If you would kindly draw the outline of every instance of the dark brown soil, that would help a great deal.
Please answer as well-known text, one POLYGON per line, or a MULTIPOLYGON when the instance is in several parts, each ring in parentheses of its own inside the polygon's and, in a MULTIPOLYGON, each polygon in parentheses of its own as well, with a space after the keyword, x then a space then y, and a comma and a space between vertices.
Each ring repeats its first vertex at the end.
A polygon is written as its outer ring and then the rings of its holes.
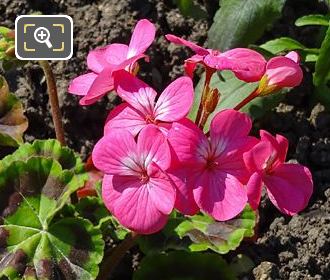
MULTIPOLYGON (((67 14, 73 17, 74 25, 74 57, 68 61, 52 63, 56 76, 65 123, 65 128, 68 144, 84 157, 88 155, 96 141, 101 137, 104 121, 109 111, 118 101, 113 95, 96 104, 86 107, 79 106, 77 97, 65 93, 70 79, 86 71, 86 56, 89 50, 112 42, 128 42, 132 28, 139 18, 148 18, 157 25, 157 38, 148 53, 152 62, 142 64, 141 75, 145 80, 159 90, 165 87, 171 79, 182 74, 182 61, 189 54, 188 50, 168 44, 162 35, 169 33, 173 33, 202 44, 205 40, 210 21, 200 21, 184 18, 170 0, 159 1, 155 0, 101 0, 97 1, 85 0, 32 0, 28 1, 18 0, 0 0, 0 25, 13 27, 16 16, 40 11, 44 14, 67 14)), ((309 207, 300 215, 292 218, 283 216, 264 198, 261 210, 259 238, 256 243, 242 246, 241 250, 250 256, 257 266, 248 277, 259 279, 330 279, 330 156, 330 114, 323 106, 312 101, 312 87, 310 70, 306 68, 306 76, 304 84, 287 95, 287 100, 254 125, 258 128, 264 128, 274 133, 285 134, 290 140, 289 159, 298 161, 312 169, 315 183, 315 191, 309 207)), ((23 69, 10 71, 6 76, 13 92, 23 100, 30 125, 25 137, 28 142, 36 138, 48 138, 54 136, 45 85, 40 68, 35 64, 28 64, 23 69)), ((318 43, 311 40, 315 28, 298 28, 293 25, 295 19, 304 14, 325 13, 325 7, 316 0, 288 0, 282 17, 271 30, 266 33, 260 42, 281 36, 290 36, 298 39, 310 47, 318 43)), ((130 279, 131 267, 123 268, 124 263, 117 272, 115 279, 130 279)), ((206 1, 213 4, 216 11, 218 0, 206 1)), ((131 263, 134 256, 128 256, 126 261, 131 263)))

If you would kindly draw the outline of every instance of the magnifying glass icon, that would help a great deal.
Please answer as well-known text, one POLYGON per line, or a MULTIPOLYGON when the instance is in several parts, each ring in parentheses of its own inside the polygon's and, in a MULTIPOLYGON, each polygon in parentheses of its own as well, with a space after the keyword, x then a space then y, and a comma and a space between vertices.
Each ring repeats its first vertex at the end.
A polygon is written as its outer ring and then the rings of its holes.
POLYGON ((53 47, 49 39, 50 37, 50 33, 48 29, 44 27, 38 27, 34 32, 34 39, 39 43, 45 43, 49 49, 53 47))

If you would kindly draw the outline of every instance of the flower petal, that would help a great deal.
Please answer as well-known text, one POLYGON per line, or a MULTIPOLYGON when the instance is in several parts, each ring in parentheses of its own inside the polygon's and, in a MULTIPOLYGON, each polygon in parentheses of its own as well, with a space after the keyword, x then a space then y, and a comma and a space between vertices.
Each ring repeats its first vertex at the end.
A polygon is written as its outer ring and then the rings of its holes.
POLYGON ((266 68, 266 73, 268 80, 268 85, 275 85, 282 88, 285 87, 294 87, 299 85, 302 81, 303 77, 303 73, 301 67, 295 62, 289 58, 281 56, 272 58, 268 62, 266 68))
POLYGON ((197 163, 202 161, 197 157, 197 151, 199 146, 201 146, 201 143, 209 143, 206 137, 198 127, 191 121, 187 119, 183 119, 182 121, 178 122, 174 122, 171 129, 168 134, 168 139, 175 152, 176 155, 179 161, 187 164, 191 164, 195 165, 197 163))
POLYGON ((96 48, 96 49, 89 52, 87 58, 87 65, 89 69, 96 73, 98 73, 102 72, 103 69, 109 66, 107 63, 107 49, 111 47, 111 45, 109 45, 105 47, 96 48))
POLYGON ((278 157, 278 154, 276 148, 268 141, 260 141, 259 143, 254 146, 251 150, 244 153, 243 156, 244 161, 246 166, 251 173, 258 172, 262 172, 266 166, 266 163, 270 161, 274 162, 278 157))
POLYGON ((256 210, 258 207, 260 202, 262 191, 262 184, 263 184, 261 175, 258 173, 253 173, 248 182, 246 188, 247 186, 247 189, 248 201, 252 209, 256 210))
POLYGON ((147 124, 143 115, 142 115, 136 110, 130 106, 126 103, 122 103, 110 112, 107 118, 104 129, 104 134, 107 134, 111 132, 116 133, 115 130, 126 130, 130 132, 134 136, 136 136, 147 124))
POLYGON ((205 57, 204 61, 209 67, 214 68, 218 70, 230 70, 234 72, 238 79, 248 82, 255 82, 261 79, 265 72, 266 60, 262 55, 255 51, 249 49, 243 48, 236 48, 225 52, 218 55, 211 54, 205 57))
POLYGON ((170 177, 175 185, 176 189, 176 193, 175 208, 183 214, 192 216, 199 212, 199 208, 195 201, 193 194, 193 186, 190 179, 191 175, 191 169, 186 168, 182 167, 167 171, 170 177))
POLYGON ((185 60, 184 67, 186 75, 187 75, 191 78, 193 78, 193 74, 195 69, 197 65, 197 63, 199 63, 203 62, 203 56, 195 54, 191 57, 185 60))
POLYGON ((246 137, 249 133, 252 127, 252 122, 250 118, 247 114, 231 109, 226 109, 216 114, 211 123, 210 133, 212 137, 225 137, 231 139, 239 138, 242 137, 246 137))
POLYGON ((157 93, 149 86, 142 81, 131 74, 123 70, 115 72, 114 76, 115 84, 115 88, 119 96, 128 103, 134 108, 139 111, 146 116, 152 116, 154 109, 154 103, 157 93))
POLYGON ((128 48, 128 46, 124 44, 115 43, 110 45, 109 45, 106 50, 106 60, 108 64, 113 65, 119 65, 124 62, 127 58, 128 48))
POLYGON ((145 19, 139 21, 138 22, 135 27, 130 41, 129 48, 127 56, 129 58, 135 56, 135 55, 144 53, 146 50, 152 43, 155 37, 156 29, 154 25, 149 21, 145 19))
POLYGON ((109 68, 105 68, 102 72, 98 74, 98 75, 92 84, 86 95, 80 100, 80 104, 83 105, 89 105, 94 103, 102 97, 109 92, 113 90, 113 81, 112 74, 113 70, 109 68))
POLYGON ((228 174, 221 172, 210 172, 204 171, 197 179, 195 184, 194 195, 197 205, 204 211, 209 214, 215 219, 219 221, 223 221, 231 219, 240 213, 245 207, 247 200, 247 194, 243 185, 234 177, 228 174))
POLYGON ((162 213, 168 215, 171 213, 174 207, 175 199, 176 196, 175 189, 169 178, 164 175, 160 176, 159 175, 163 173, 158 171, 158 177, 151 177, 147 185, 148 185, 148 189, 150 198, 157 209, 162 213))
POLYGON ((210 54, 208 53, 210 52, 206 49, 202 47, 201 47, 194 43, 178 37, 174 35, 170 34, 165 35, 165 36, 167 40, 175 44, 176 44, 189 47, 189 48, 197 54, 203 56, 210 54))
POLYGON ((145 166, 148 168, 151 163, 156 163, 163 171, 169 168, 171 161, 171 154, 168 142, 159 128, 153 125, 148 125, 142 130, 138 136, 137 146, 137 150, 140 157, 145 166))
POLYGON ((68 88, 68 92, 72 94, 78 95, 85 96, 89 90, 91 86, 97 77, 97 74, 96 74, 92 72, 85 74, 77 77, 71 81, 69 86, 68 88))
POLYGON ((129 175, 136 175, 141 169, 140 162, 137 153, 137 146, 134 139, 133 135, 127 131, 123 130, 112 133, 106 135, 98 141, 93 150, 92 157, 94 164, 97 168, 106 174, 129 175))
POLYGON ((275 169, 271 175, 266 176, 265 175, 263 179, 267 189, 269 197, 273 204, 282 212, 289 215, 294 215, 301 211, 306 207, 311 196, 313 191, 313 187, 312 176, 308 168, 298 164, 282 164, 275 169))
POLYGON ((245 164, 243 160, 243 154, 246 152, 251 150, 258 142, 256 138, 249 136, 245 137, 239 141, 234 141, 230 143, 229 148, 225 149, 224 152, 219 155, 215 160, 219 163, 219 167, 222 171, 232 175, 238 179, 241 183, 245 184, 249 179, 252 173, 247 169, 245 164))
POLYGON ((300 62, 300 58, 299 54, 295 51, 290 51, 289 53, 284 56, 290 59, 296 63, 299 63, 300 62))
POLYGON ((187 115, 192 105, 193 101, 194 92, 192 80, 188 77, 181 77, 172 82, 162 93, 157 101, 154 111, 155 113, 155 119, 166 122, 171 122, 178 121, 187 115))
POLYGON ((268 132, 264 130, 260 130, 260 136, 262 141, 269 141, 275 149, 276 149, 279 163, 284 163, 286 158, 286 155, 288 150, 288 146, 289 144, 287 139, 283 136, 277 134, 276 137, 276 138, 273 136, 268 132))
POLYGON ((135 177, 129 176, 112 176, 106 175, 103 181, 102 188, 102 197, 107 208, 112 212, 122 225, 139 234, 151 234, 160 230, 165 226, 168 216, 159 211, 155 205, 148 191, 148 187, 135 177))

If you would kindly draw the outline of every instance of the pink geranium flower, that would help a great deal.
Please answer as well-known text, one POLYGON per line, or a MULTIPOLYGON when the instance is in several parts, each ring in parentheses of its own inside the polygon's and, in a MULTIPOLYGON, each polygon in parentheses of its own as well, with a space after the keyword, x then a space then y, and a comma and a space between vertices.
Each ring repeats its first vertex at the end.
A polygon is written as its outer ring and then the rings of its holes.
POLYGON ((190 209, 187 202, 191 199, 191 192, 199 208, 209 214, 217 220, 221 221, 231 219, 242 211, 246 204, 247 200, 247 195, 246 190, 242 183, 247 181, 249 177, 248 173, 244 165, 242 154, 254 144, 256 140, 248 135, 252 125, 251 120, 247 115, 233 110, 224 110, 216 115, 211 122, 210 133, 209 139, 193 123, 174 123, 172 128, 169 133, 168 139, 175 152, 180 164, 187 169, 181 172, 178 168, 175 176, 177 177, 176 184, 179 185, 177 195, 179 199, 175 206, 182 212, 187 211, 193 213, 196 209, 195 205, 190 209), (181 179, 181 184, 177 184, 178 179, 181 179))
POLYGON ((102 194, 105 205, 112 212, 122 225, 140 234, 150 234, 158 231, 163 228, 166 223, 168 216, 173 209, 175 201, 175 189, 172 182, 164 172, 170 165, 171 161, 170 150, 167 141, 157 127, 153 126, 149 126, 142 130, 138 137, 136 142, 132 134, 125 130, 118 131, 115 133, 104 136, 96 145, 93 151, 93 161, 96 167, 106 174, 103 181, 102 194))
POLYGON ((250 205, 255 209, 259 206, 262 186, 265 185, 270 199, 275 206, 282 212, 289 215, 293 215, 304 209, 307 205, 313 190, 313 186, 312 177, 309 169, 299 164, 284 163, 288 148, 288 140, 284 137, 280 135, 273 136, 266 131, 260 130, 261 141, 250 150, 243 155, 247 167, 251 173, 253 173, 247 185, 248 191, 248 197, 250 205))
POLYGON ((192 80, 188 77, 181 77, 172 82, 162 93, 156 102, 157 94, 155 90, 134 76, 125 71, 118 71, 115 75, 115 88, 118 94, 123 100, 127 102, 120 105, 110 112, 105 127, 105 135, 111 131, 126 129, 136 136, 141 129, 150 124, 158 125, 162 131, 166 133, 172 122, 182 120, 188 113, 193 101, 193 95, 194 93, 192 80))
POLYGON ((303 73, 299 63, 300 58, 297 52, 291 51, 285 56, 280 56, 274 57, 269 60, 266 65, 266 70, 264 75, 260 81, 258 91, 260 95, 265 95, 271 92, 273 92, 286 87, 294 87, 299 85, 302 81, 303 77, 303 73))
POLYGON ((192 77, 195 68, 198 62, 216 70, 231 70, 237 77, 237 78, 247 82, 255 82, 260 80, 265 71, 266 61, 262 55, 255 51, 244 48, 236 48, 222 53, 217 50, 207 49, 199 46, 193 43, 168 33, 165 37, 171 42, 180 45, 186 46, 196 53, 195 55, 185 61, 185 70, 188 75, 192 77))
POLYGON ((87 63, 88 69, 92 71, 77 77, 69 84, 68 92, 74 94, 82 96, 84 97, 80 100, 80 105, 89 105, 95 102, 107 93, 113 89, 113 72, 117 70, 124 69, 134 73, 136 70, 136 61, 141 58, 145 57, 144 53, 154 40, 155 34, 155 27, 152 23, 145 19, 138 22, 134 29, 129 45, 121 44, 111 44, 105 47, 99 48, 89 52, 87 59, 87 63))

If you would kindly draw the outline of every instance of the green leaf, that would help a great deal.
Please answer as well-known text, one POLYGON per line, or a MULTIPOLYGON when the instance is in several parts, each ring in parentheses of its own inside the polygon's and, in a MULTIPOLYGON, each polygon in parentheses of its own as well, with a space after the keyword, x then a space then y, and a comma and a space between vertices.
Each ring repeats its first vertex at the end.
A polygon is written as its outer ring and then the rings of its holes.
POLYGON ((208 33, 208 46, 211 48, 218 49, 223 51, 235 47, 243 47, 254 42, 260 38, 268 26, 272 24, 276 19, 280 17, 282 9, 285 3, 285 0, 223 0, 219 2, 221 6, 214 17, 214 21, 208 33))
POLYGON ((11 279, 53 279, 54 275, 60 275, 64 279, 95 279, 98 273, 98 264, 102 261, 104 244, 100 230, 96 228, 87 220, 77 217, 69 217, 56 220, 54 218, 69 200, 71 195, 77 188, 77 179, 73 172, 62 169, 61 165, 55 160, 38 157, 33 157, 26 161, 16 161, 0 171, 0 208, 2 224, 0 226, 0 278, 5 276, 11 279))
POLYGON ((246 275, 252 271, 255 266, 254 262, 247 256, 246 255, 238 254, 231 260, 230 267, 237 277, 239 277, 239 279, 244 279, 243 276, 246 275))
POLYGON ((317 60, 315 66, 315 70, 314 77, 313 81, 316 86, 320 86, 320 85, 325 83, 329 74, 330 70, 330 61, 329 57, 330 49, 330 25, 327 31, 326 35, 321 45, 320 52, 317 60))
MULTIPOLYGON (((258 83, 246 83, 236 78, 232 72, 228 71, 221 71, 222 79, 216 73, 211 77, 210 88, 218 88, 220 95, 220 100, 216 109, 210 116, 204 128, 205 133, 209 130, 210 122, 215 114, 224 109, 233 108, 258 87, 258 83)), ((283 97, 283 94, 280 93, 274 94, 264 97, 258 97, 245 106, 242 111, 248 113, 253 119, 257 119, 263 116, 267 112, 278 104, 283 97)), ((196 117, 201 97, 204 84, 205 75, 202 76, 195 89, 195 97, 193 106, 189 114, 189 118, 194 121, 196 117)))
POLYGON ((202 214, 191 217, 181 223, 175 230, 181 238, 188 236, 193 243, 188 247, 190 251, 203 251, 210 249, 221 254, 225 254, 232 250, 236 249, 240 244, 244 237, 252 237, 254 234, 254 229, 256 222, 256 213, 247 205, 243 212, 237 217, 231 220, 224 222, 216 222, 210 217, 202 214))
POLYGON ((8 32, 12 31, 12 30, 4 26, 0 26, 0 33, 2 36, 6 36, 8 32))
POLYGON ((23 134, 28 127, 28 121, 24 114, 23 106, 19 99, 13 94, 9 92, 8 84, 2 76, 0 76, 0 146, 17 146, 23 141, 22 138, 23 134))
POLYGON ((273 54, 277 54, 284 51, 299 50, 303 50, 307 48, 299 42, 295 40, 288 37, 282 37, 277 39, 271 40, 259 46, 262 48, 268 51, 273 54))
POLYGON ((123 240, 130 231, 122 226, 111 214, 104 205, 103 200, 99 197, 92 197, 88 196, 90 197, 85 197, 79 200, 79 202, 75 205, 75 209, 81 217, 85 218, 92 222, 95 226, 101 230, 104 236, 110 235, 113 240, 118 241, 123 240))
POLYGON ((312 15, 309 15, 303 16, 299 18, 295 21, 295 25, 299 27, 302 26, 310 25, 314 25, 329 26, 329 21, 330 17, 327 15, 316 14, 312 15))
POLYGON ((162 253, 166 252, 170 250, 186 250, 190 244, 188 239, 183 240, 180 238, 175 230, 178 225, 186 219, 183 217, 177 217, 172 214, 168 221, 168 222, 163 230, 155 234, 141 236, 137 241, 139 245, 140 250, 146 255, 162 253))
POLYGON ((53 139, 48 139, 46 140, 35 140, 32 144, 26 143, 22 145, 12 154, 5 157, 0 163, 0 167, 8 166, 14 161, 20 160, 21 161, 25 161, 32 157, 41 156, 39 157, 51 158, 59 162, 63 169, 73 170, 76 173, 82 172, 84 170, 84 166, 79 156, 76 155, 74 151, 67 147, 61 145, 57 140, 53 139))
POLYGON ((200 5, 195 4, 193 0, 174 0, 174 2, 178 7, 180 11, 183 15, 187 17, 191 17, 197 19, 203 19, 207 18, 207 14, 205 10, 202 9, 200 5))
POLYGON ((85 182, 88 178, 88 174, 85 172, 84 165, 82 161, 78 155, 76 155, 74 151, 67 147, 61 145, 57 140, 53 139, 49 139, 47 140, 35 140, 32 144, 26 143, 22 145, 13 153, 7 156, 0 161, 0 170, 8 166, 15 161, 26 161, 32 157, 36 157, 38 156, 52 159, 57 161, 61 165, 62 169, 72 170, 77 176, 79 187, 83 186, 85 182))
POLYGON ((134 273, 133 280, 140 280, 155 279, 160 280, 203 280, 207 279, 218 280, 233 280, 237 279, 226 262, 221 256, 209 253, 190 253, 182 251, 178 251, 165 254, 153 255, 145 257, 142 261, 138 270, 134 273))
POLYGON ((329 111, 330 109, 330 88, 328 85, 324 84, 321 85, 316 87, 315 86, 313 97, 323 104, 329 111))

